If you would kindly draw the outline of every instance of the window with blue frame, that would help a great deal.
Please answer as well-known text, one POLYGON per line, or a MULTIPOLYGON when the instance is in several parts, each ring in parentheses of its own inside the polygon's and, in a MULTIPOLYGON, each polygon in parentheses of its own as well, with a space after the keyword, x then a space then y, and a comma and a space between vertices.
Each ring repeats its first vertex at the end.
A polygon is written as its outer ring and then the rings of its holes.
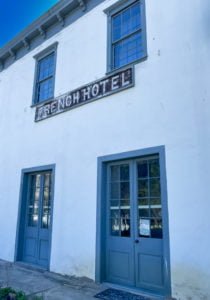
POLYGON ((53 98, 54 94, 54 89, 55 69, 55 51, 51 51, 51 52, 42 57, 37 59, 37 68, 35 82, 36 86, 35 87, 35 91, 34 104, 53 98))
POLYGON ((109 69, 111 70, 116 69, 137 61, 145 57, 146 55, 145 20, 144 5, 144 1, 127 1, 127 3, 132 3, 128 6, 123 5, 123 8, 120 6, 112 12, 110 13, 111 35, 110 56, 109 69))

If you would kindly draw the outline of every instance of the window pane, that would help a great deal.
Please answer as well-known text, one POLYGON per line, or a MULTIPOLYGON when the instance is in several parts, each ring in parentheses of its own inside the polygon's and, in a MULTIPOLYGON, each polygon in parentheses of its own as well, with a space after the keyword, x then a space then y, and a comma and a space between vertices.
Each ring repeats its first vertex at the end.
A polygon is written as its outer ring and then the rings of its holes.
POLYGON ((139 217, 149 217, 149 209, 139 209, 139 217))
POLYGON ((112 19, 112 33, 113 41, 117 40, 121 38, 121 15, 118 15, 112 19))
POLYGON ((42 59, 38 61, 37 71, 36 86, 36 97, 35 102, 38 102, 46 100, 53 97, 53 84, 54 80, 55 64, 55 53, 53 52, 47 56, 42 59))
POLYGON ((121 189, 121 199, 128 199, 130 197, 129 188, 129 182, 121 182, 121 187, 120 185, 121 189))
POLYGON ((155 179, 150 179, 150 196, 153 197, 160 197, 160 182, 159 178, 155 179))
POLYGON ((151 217, 161 218, 161 208, 151 208, 151 217))
POLYGON ((38 223, 38 213, 39 207, 40 189, 40 175, 31 175, 30 178, 30 192, 29 196, 28 215, 28 226, 32 227, 36 227, 38 223))
POLYGON ((114 45, 114 68, 118 68, 131 62, 141 58, 143 52, 142 37, 140 32, 138 32, 122 41, 121 41, 114 45))
POLYGON ((119 219, 120 212, 119 209, 111 209, 110 211, 110 215, 112 219, 119 219))
POLYGON ((138 197, 147 197, 149 196, 148 185, 148 181, 147 179, 143 180, 145 179, 141 180, 138 180, 138 197))
POLYGON ((110 194, 111 199, 119 199, 120 197, 120 192, 119 187, 120 189, 120 184, 118 183, 111 183, 111 196, 110 194))
POLYGON ((139 206, 148 205, 149 205, 149 198, 139 198, 138 203, 139 206))
POLYGON ((123 11, 112 18, 112 40, 113 42, 125 37, 130 34, 141 28, 140 8, 140 3, 135 3, 137 4, 131 6, 123 11))
POLYGON ((119 200, 111 200, 110 203, 111 208, 118 207, 119 207, 119 200))
POLYGON ((161 199, 159 198, 150 198, 150 204, 153 205, 160 205, 161 203, 161 199))
POLYGON ((126 237, 130 236, 130 210, 121 210, 121 236, 126 236, 126 237))
POLYGON ((109 181, 110 189, 109 202, 110 216, 110 234, 114 236, 118 236, 129 237, 130 235, 130 193, 129 170, 129 164, 122 164, 120 165, 110 166, 110 177, 109 181))
POLYGON ((140 7, 139 3, 137 3, 126 10, 122 12, 122 26, 121 37, 123 37, 139 29, 140 29, 140 7))
POLYGON ((126 206, 130 206, 130 200, 128 199, 124 199, 120 201, 120 205, 121 207, 126 206))
POLYGON ((49 228, 49 223, 50 217, 49 219, 49 214, 43 214, 42 219, 42 228, 47 229, 49 228))
POLYGON ((43 199, 42 216, 42 222, 41 227, 46 229, 49 227, 50 223, 51 204, 51 175, 50 173, 46 173, 45 175, 44 173, 44 178, 43 199))
POLYGON ((120 168, 120 180, 125 180, 125 181, 129 180, 129 165, 122 165, 120 168))
POLYGON ((162 212, 161 199, 160 178, 159 161, 158 157, 156 158, 150 158, 142 160, 137 163, 137 170, 138 192, 138 211, 139 233, 139 237, 156 238, 162 238, 162 212))
POLYGON ((120 167, 118 166, 111 166, 111 181, 119 181, 120 177, 120 167))
POLYGON ((158 159, 152 159, 154 160, 150 160, 149 163, 149 167, 150 177, 158 177, 160 176, 159 163, 158 159))
POLYGON ((115 236, 119 236, 120 234, 120 220, 116 218, 114 219, 110 219, 111 231, 111 235, 115 236))
POLYGON ((45 187, 49 187, 51 183, 51 174, 49 173, 48 175, 46 172, 45 176, 44 185, 45 187))
POLYGON ((154 238, 160 238, 161 240, 162 236, 162 220, 160 219, 151 219, 151 237, 154 238))
POLYGON ((28 217, 28 226, 31 227, 36 227, 38 223, 38 214, 30 214, 28 217))
POLYGON ((52 78, 45 80, 46 81, 40 83, 38 87, 38 101, 43 101, 53 97, 53 78, 52 78))
POLYGON ((138 167, 137 173, 138 171, 138 178, 143 178, 148 177, 148 166, 147 161, 143 161, 139 163, 138 162, 137 169, 138 167))
POLYGON ((49 77, 53 75, 54 71, 54 53, 53 53, 39 61, 39 68, 38 81, 40 81, 49 77))

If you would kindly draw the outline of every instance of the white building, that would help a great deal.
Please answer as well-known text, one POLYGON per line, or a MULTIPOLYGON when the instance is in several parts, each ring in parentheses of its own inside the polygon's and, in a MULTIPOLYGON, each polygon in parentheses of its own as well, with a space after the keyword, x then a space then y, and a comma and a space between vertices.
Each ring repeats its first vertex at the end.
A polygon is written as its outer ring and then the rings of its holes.
POLYGON ((183 1, 179 3, 174 0, 147 1, 131 0, 62 0, 0 50, 1 71, 0 76, 0 141, 0 258, 9 261, 19 261, 40 266, 59 273, 80 276, 87 276, 99 282, 108 282, 137 289, 149 293, 161 294, 179 299, 210 299, 210 220, 209 216, 210 174, 209 162, 210 158, 210 85, 209 1, 205 0, 183 1))

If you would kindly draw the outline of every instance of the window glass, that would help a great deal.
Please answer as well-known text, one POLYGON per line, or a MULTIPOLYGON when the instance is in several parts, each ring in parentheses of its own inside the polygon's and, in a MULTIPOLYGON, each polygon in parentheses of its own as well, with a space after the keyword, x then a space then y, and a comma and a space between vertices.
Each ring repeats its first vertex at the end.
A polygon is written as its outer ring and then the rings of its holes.
POLYGON ((45 81, 44 81, 39 84, 38 97, 39 101, 43 101, 53 97, 53 80, 54 79, 50 78, 45 81))
POLYGON ((29 200, 28 213, 28 226, 31 227, 36 227, 38 223, 38 214, 40 198, 40 175, 31 175, 30 178, 29 200))
POLYGON ((129 168, 129 164, 123 164, 121 165, 114 165, 110 167, 110 177, 109 181, 110 191, 109 203, 110 217, 110 232, 112 236, 116 236, 129 237, 130 235, 130 189, 129 168))
POLYGON ((54 79, 55 73, 54 75, 55 69, 55 52, 53 52, 38 61, 37 71, 36 88, 35 103, 39 103, 39 102, 47 100, 51 98, 53 98, 54 88, 54 79))
POLYGON ((48 77, 53 75, 54 63, 54 53, 53 53, 48 56, 42 59, 39 63, 39 75, 38 73, 39 80, 42 80, 48 78, 48 77))
POLYGON ((130 6, 122 10, 118 13, 112 16, 112 20, 111 24, 112 28, 112 68, 118 68, 135 61, 145 56, 145 46, 143 40, 142 34, 141 13, 141 5, 139 0, 130 6))
POLYGON ((138 198, 138 212, 139 232, 139 236, 147 238, 151 237, 152 238, 157 238, 162 239, 162 210, 161 199, 160 176, 160 170, 159 161, 158 157, 153 159, 149 159, 140 161, 137 164, 137 176, 138 198))

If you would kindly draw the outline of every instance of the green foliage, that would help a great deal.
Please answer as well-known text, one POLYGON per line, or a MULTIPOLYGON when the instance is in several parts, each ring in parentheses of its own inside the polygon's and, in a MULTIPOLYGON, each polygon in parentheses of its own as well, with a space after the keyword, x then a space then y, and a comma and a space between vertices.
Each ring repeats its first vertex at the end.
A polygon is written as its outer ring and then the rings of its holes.
POLYGON ((13 291, 11 288, 7 287, 5 288, 1 288, 0 291, 0 299, 3 299, 8 296, 9 293, 13 291))
POLYGON ((15 299, 18 300, 25 300, 27 299, 25 295, 22 291, 17 292, 13 289, 11 287, 7 287, 5 288, 0 288, 0 300, 5 300, 9 299, 10 294, 11 295, 15 295, 15 299))

